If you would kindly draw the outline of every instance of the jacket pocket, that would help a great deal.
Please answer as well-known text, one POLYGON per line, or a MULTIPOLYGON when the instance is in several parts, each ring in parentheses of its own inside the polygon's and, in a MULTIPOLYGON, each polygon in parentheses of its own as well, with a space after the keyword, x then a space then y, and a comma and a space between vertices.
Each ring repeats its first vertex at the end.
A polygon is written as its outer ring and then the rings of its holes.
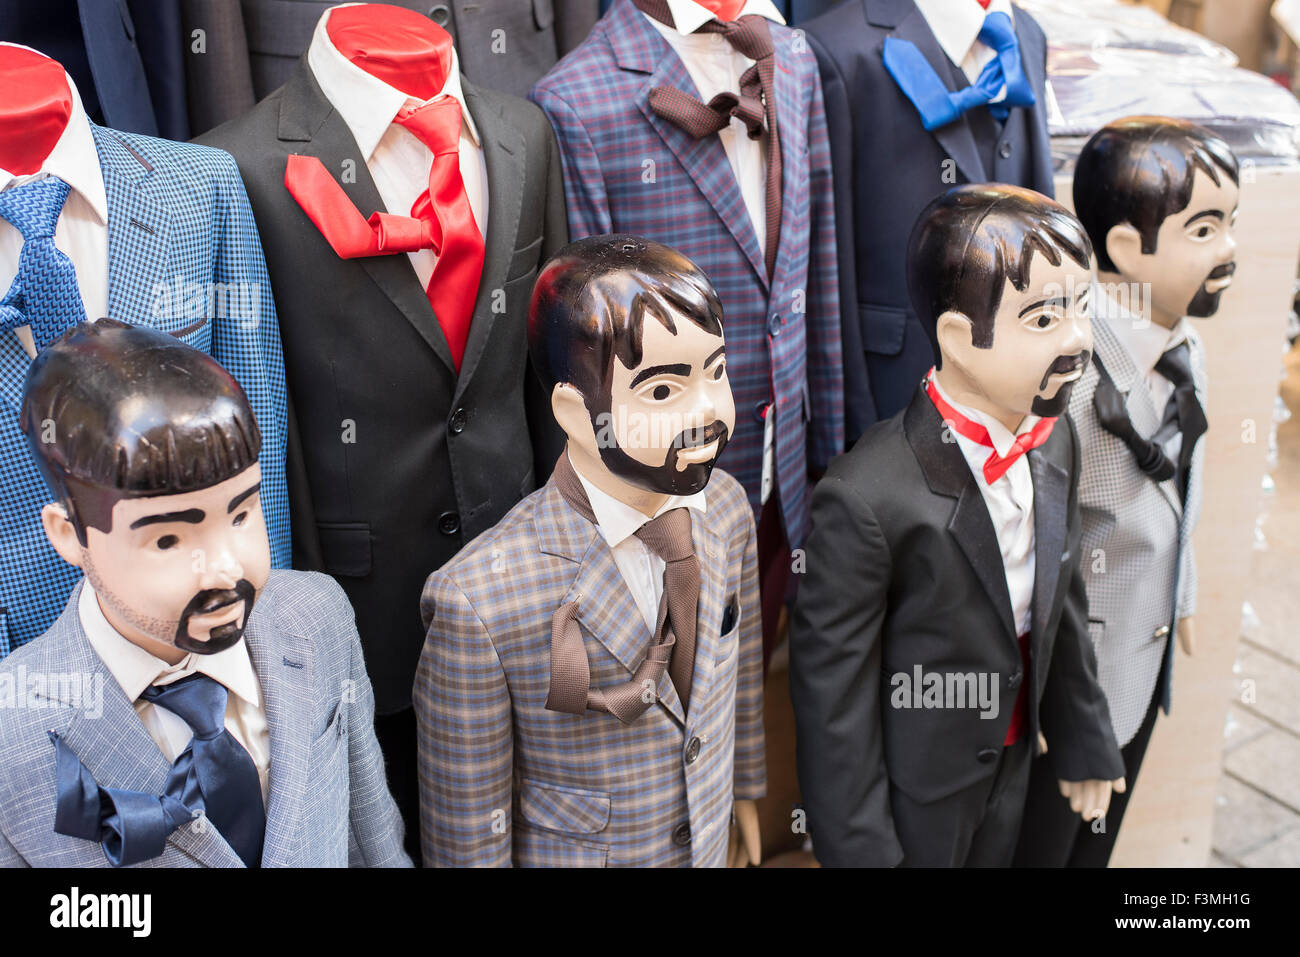
POLYGON ((906 310, 893 307, 858 304, 858 312, 864 351, 884 355, 897 355, 902 351, 907 315, 906 310))
POLYGON ((364 577, 370 574, 372 562, 371 542, 369 524, 363 523, 318 523, 317 527, 326 572, 334 576, 351 577, 364 577))
POLYGON ((536 240, 513 252, 509 267, 506 274, 506 281, 510 282, 525 276, 538 267, 538 260, 543 238, 539 236, 536 240))
POLYGON ((611 796, 606 793, 539 783, 524 779, 520 796, 520 812, 525 821, 540 828, 573 834, 593 834, 602 831, 608 824, 611 808, 611 796))

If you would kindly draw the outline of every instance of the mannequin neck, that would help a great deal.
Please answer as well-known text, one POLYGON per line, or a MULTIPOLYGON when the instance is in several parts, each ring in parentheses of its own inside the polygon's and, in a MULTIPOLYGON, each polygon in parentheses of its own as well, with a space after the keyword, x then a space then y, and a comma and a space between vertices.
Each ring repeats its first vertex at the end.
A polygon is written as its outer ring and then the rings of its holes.
POLYGON ((650 491, 628 483, 610 472, 598 455, 592 457, 571 440, 567 444, 567 452, 571 463, 582 478, 606 494, 650 518, 654 517, 670 497, 665 493, 650 491))
POLYGON ((335 48, 354 65, 394 88, 421 101, 431 99, 442 90, 452 69, 453 46, 451 35, 427 18, 409 9, 382 4, 363 4, 330 9, 326 29, 335 48))
POLYGON ((721 21, 731 21, 736 19, 745 4, 746 0, 695 0, 702 6, 710 11, 721 21))
POLYGON ((1118 273, 1098 269, 1098 282, 1105 288, 1120 288, 1139 289, 1143 292, 1128 297, 1130 310, 1140 316, 1147 316, 1152 323, 1171 330, 1182 318, 1182 314, 1172 314, 1158 306, 1149 292, 1150 285, 1123 276, 1118 273))
POLYGON ((1003 408, 992 402, 970 377, 952 362, 948 362, 935 372, 935 377, 943 392, 953 401, 990 417, 997 421, 1014 435, 1020 427, 1026 417, 1025 413, 1003 408))
POLYGON ((16 175, 26 175, 38 172, 66 129, 73 107, 73 98, 63 67, 56 61, 30 50, 7 44, 0 44, 0 167, 16 175))

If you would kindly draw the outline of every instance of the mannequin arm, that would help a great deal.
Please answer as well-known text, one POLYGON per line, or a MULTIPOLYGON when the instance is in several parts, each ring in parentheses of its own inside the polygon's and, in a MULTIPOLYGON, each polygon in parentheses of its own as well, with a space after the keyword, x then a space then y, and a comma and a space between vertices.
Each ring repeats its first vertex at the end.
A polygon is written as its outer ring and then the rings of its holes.
POLYGON ((1071 781, 1059 780, 1060 793, 1070 804, 1072 811, 1081 815, 1084 821, 1090 821, 1104 817, 1108 809, 1112 792, 1117 793, 1124 793, 1126 789, 1126 781, 1122 777, 1114 781, 1098 780, 1071 781))
POLYGON ((614 231, 598 155, 580 118, 570 105, 557 94, 540 83, 528 95, 545 112, 554 129, 563 161, 563 172, 570 238, 574 240, 614 231))
POLYGON ((1195 655, 1196 643, 1195 619, 1191 617, 1180 619, 1177 625, 1177 633, 1180 646, 1184 654, 1190 657, 1195 655))
POLYGON ((731 828, 728 855, 728 867, 743 868, 751 865, 758 866, 761 862, 761 844, 757 802, 750 800, 736 800, 734 807, 734 821, 731 828))

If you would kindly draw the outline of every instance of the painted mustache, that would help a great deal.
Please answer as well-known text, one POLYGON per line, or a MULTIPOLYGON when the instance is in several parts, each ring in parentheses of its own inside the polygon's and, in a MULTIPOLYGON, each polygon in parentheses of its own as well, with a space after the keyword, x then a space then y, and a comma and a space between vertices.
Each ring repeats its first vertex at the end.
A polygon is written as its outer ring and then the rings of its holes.
POLYGON ((256 590, 250 581, 241 578, 232 589, 206 589, 194 595, 181 613, 176 636, 176 646, 189 651, 199 650, 203 653, 214 653, 232 645, 238 640, 247 624, 247 616, 255 599, 256 590), (190 618, 210 615, 237 603, 244 603, 246 608, 243 622, 235 621, 212 629, 209 643, 197 642, 188 637, 190 618))
POLYGON ((1069 374, 1085 368, 1090 360, 1091 354, 1089 350, 1084 350, 1077 354, 1057 357, 1049 367, 1042 378, 1039 388, 1039 392, 1046 387, 1051 376, 1059 374, 1069 374))
POLYGON ((679 450, 708 444, 727 435, 729 430, 721 420, 716 420, 704 428, 688 429, 679 434, 673 441, 671 447, 679 450))
POLYGON ((1214 268, 1206 278, 1206 282, 1230 277, 1235 273, 1236 265, 1235 261, 1222 264, 1214 268))

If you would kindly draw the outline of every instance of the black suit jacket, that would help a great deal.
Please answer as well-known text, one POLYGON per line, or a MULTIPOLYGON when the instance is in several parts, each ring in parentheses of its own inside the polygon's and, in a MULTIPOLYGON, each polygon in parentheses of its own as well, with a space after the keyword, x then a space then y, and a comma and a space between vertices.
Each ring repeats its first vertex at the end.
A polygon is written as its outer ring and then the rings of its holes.
POLYGON ((987 131, 972 123, 971 113, 933 132, 926 132, 917 111, 886 70, 883 61, 883 40, 890 35, 914 43, 953 91, 968 83, 946 56, 913 0, 848 0, 802 25, 819 62, 831 143, 836 202, 848 445, 878 418, 887 418, 907 405, 916 384, 935 359, 931 345, 910 307, 905 265, 907 239, 919 214, 930 200, 958 183, 1005 181, 1053 196, 1052 168, 1044 105, 1046 41, 1037 23, 1021 9, 1015 9, 1015 25, 1027 77, 1036 94, 1036 106, 1014 109, 1003 131, 997 131, 984 115, 975 119, 989 124, 987 131))
POLYGON ((201 141, 232 152, 244 177, 262 241, 280 322, 290 403, 288 469, 295 566, 336 576, 352 601, 380 714, 407 708, 424 634, 418 606, 424 580, 466 542, 492 525, 547 477, 561 446, 548 401, 527 363, 526 320, 532 287, 540 265, 568 239, 559 153, 550 127, 540 109, 521 99, 462 83, 467 105, 483 140, 488 177, 489 217, 484 268, 461 371, 457 377, 445 337, 406 254, 340 260, 283 185, 288 154, 313 155, 338 176, 362 215, 385 207, 348 128, 321 92, 304 59, 290 81, 245 116, 208 133, 201 141))
MULTIPOLYGON (((791 690, 796 719, 798 775, 816 855, 825 865, 888 865, 940 856, 928 848, 903 846, 896 831, 890 797, 895 788, 919 805, 950 798, 978 822, 1024 675, 999 546, 986 506, 969 466, 924 390, 918 388, 907 410, 871 428, 850 452, 834 461, 812 497, 813 530, 806 547, 807 573, 801 581, 791 628, 791 690), (997 673, 999 693, 998 717, 983 720, 975 708, 905 709, 891 706, 892 675, 911 674, 918 664, 925 673, 997 673)), ((1028 454, 1035 492, 1035 583, 1032 608, 1029 740, 1043 730, 1058 777, 1073 780, 1118 778, 1124 773, 1087 631, 1086 598, 1079 563, 1080 523, 1076 499, 1080 455, 1073 423, 1063 416, 1044 445, 1028 454)))

